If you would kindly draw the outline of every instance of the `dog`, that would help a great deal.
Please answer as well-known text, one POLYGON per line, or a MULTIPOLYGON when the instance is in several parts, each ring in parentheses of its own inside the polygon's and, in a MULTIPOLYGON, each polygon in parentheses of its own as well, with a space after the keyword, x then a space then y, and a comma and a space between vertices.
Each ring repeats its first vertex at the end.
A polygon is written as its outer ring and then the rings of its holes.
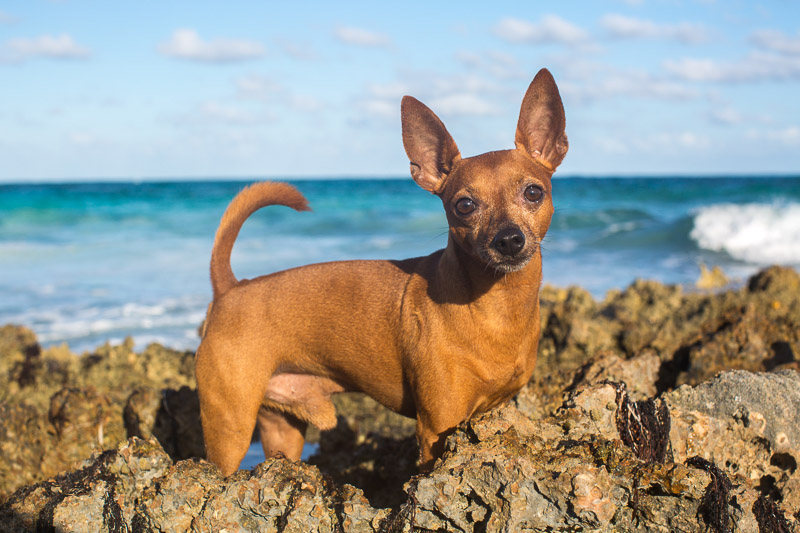
POLYGON ((551 176, 568 151, 564 110, 556 84, 550 72, 543 68, 534 78, 523 98, 513 148, 463 158, 441 120, 426 105, 407 95, 401 102, 402 136, 413 180, 423 189, 441 197, 449 227, 447 247, 428 256, 396 261, 363 260, 313 264, 238 282, 230 266, 230 253, 242 224, 255 211, 267 205, 284 205, 299 211, 308 210, 306 199, 291 185, 274 182, 256 183, 238 194, 225 211, 215 237, 210 267, 213 296, 196 359, 196 373, 207 458, 226 476, 234 472, 247 451, 256 425, 266 455, 299 460, 308 423, 326 431, 337 424, 331 394, 360 390, 395 412, 416 418, 420 471, 429 471, 444 449, 444 440, 460 422, 507 401, 529 381, 535 366, 540 332, 539 297, 542 276, 541 245, 553 213, 551 176))

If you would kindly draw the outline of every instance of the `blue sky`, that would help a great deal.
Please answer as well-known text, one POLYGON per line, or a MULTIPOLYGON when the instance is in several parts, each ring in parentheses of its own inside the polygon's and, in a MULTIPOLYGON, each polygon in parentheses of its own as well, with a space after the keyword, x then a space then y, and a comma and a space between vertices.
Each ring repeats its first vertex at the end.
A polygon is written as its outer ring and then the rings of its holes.
POLYGON ((598 2, 314 2, 198 1, 138 2, 16 0, 0 3, 0 181, 225 177, 402 176, 409 172, 400 137, 399 102, 403 94, 412 94, 430 106, 443 120, 465 156, 512 146, 518 109, 526 87, 539 68, 546 67, 554 74, 565 102, 570 149, 559 175, 613 175, 798 173, 800 169, 800 1, 637 0, 598 2))

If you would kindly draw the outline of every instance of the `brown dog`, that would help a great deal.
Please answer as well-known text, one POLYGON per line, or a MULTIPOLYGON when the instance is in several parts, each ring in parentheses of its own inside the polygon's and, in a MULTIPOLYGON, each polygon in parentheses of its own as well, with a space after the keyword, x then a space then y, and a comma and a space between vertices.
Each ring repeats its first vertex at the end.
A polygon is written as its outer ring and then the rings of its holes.
POLYGON ((497 151, 462 159, 452 138, 434 112, 412 97, 402 98, 402 133, 413 179, 424 189, 441 197, 449 225, 448 247, 429 256, 398 261, 347 261, 311 265, 238 282, 231 271, 230 254, 241 225, 250 214, 266 205, 283 205, 306 211, 306 199, 290 185, 265 182, 247 188, 234 198, 221 220, 212 253, 211 276, 214 296, 195 363, 207 455, 226 475, 235 471, 249 446, 257 422, 266 456, 282 453, 293 460, 300 458, 308 422, 327 430, 337 424, 331 394, 344 391, 363 391, 393 411, 416 418, 421 470, 428 470, 442 450, 445 437, 463 420, 508 400, 530 379, 536 359, 540 328, 538 295, 541 282, 541 242, 552 218, 551 176, 568 151, 563 105, 551 74, 543 68, 533 80, 523 100, 516 132, 516 149, 497 151))

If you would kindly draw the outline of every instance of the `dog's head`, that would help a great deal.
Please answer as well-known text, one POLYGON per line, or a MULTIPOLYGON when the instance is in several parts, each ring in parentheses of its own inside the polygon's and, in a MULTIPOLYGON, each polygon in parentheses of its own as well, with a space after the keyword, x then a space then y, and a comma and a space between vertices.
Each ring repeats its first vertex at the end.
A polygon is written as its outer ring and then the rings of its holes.
POLYGON ((450 229, 451 238, 468 254, 500 273, 512 272, 523 269, 539 250, 539 246, 549 226, 553 210, 551 176, 566 154, 568 147, 563 106, 557 87, 549 71, 542 69, 532 81, 523 100, 516 132, 516 149, 490 152, 463 160, 454 141, 439 118, 421 102, 409 96, 403 98, 401 110, 404 146, 410 161, 412 178, 424 189, 442 198, 450 229))

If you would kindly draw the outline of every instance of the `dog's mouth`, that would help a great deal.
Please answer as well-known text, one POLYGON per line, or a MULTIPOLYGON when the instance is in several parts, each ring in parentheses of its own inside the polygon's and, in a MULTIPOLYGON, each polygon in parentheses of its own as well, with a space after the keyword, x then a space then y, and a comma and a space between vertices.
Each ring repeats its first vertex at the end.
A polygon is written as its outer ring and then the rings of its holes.
POLYGON ((538 244, 533 244, 529 250, 524 250, 517 254, 512 256, 502 254, 490 247, 483 248, 478 254, 481 260, 490 268, 501 274, 513 273, 523 269, 528 265, 538 249, 538 244))
POLYGON ((507 261, 497 262, 490 263, 490 266, 496 271, 500 273, 510 273, 519 271, 526 267, 530 261, 531 257, 530 256, 523 259, 511 262, 507 261))

